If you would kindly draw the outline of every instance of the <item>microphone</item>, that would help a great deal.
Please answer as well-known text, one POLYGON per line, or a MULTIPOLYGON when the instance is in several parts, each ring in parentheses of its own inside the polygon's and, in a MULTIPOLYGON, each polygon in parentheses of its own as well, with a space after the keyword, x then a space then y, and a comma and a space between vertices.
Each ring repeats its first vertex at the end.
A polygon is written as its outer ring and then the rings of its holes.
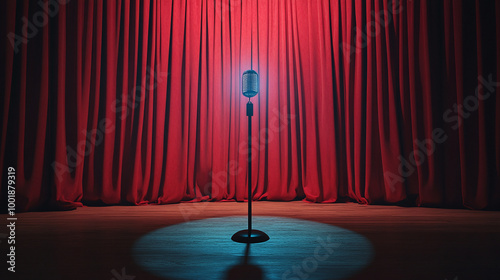
POLYGON ((248 229, 236 232, 231 238, 233 241, 241 243, 257 243, 264 242, 270 239, 268 235, 260 230, 252 229, 252 185, 251 181, 252 167, 252 147, 251 149, 252 137, 251 118, 253 115, 253 104, 250 99, 258 93, 259 89, 259 77, 256 71, 252 70, 246 70, 242 76, 242 92, 244 96, 249 98, 248 102, 246 105, 247 109, 246 114, 248 117, 248 173, 247 177, 248 195, 248 229))
POLYGON ((256 71, 252 70, 248 70, 243 73, 242 78, 242 91, 244 96, 249 98, 253 97, 258 93, 259 89, 259 77, 256 71))

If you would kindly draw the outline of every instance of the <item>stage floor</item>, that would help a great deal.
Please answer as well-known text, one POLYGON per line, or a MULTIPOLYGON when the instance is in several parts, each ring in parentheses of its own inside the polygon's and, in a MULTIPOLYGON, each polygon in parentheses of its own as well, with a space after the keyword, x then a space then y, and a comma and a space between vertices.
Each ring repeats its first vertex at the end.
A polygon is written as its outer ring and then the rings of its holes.
MULTIPOLYGON (((361 205, 353 203, 316 204, 297 201, 291 202, 264 202, 254 202, 254 215, 292 218, 322 223, 355 232, 371 242, 373 255, 369 264, 348 279, 434 279, 439 280, 498 279, 500 272, 500 212, 478 211, 459 209, 407 208, 395 206, 381 206, 361 205)), ((8 272, 4 261, 0 279, 83 279, 148 280, 163 279, 144 269, 133 256, 133 247, 136 242, 150 232, 175 224, 211 218, 246 215, 247 204, 232 202, 205 202, 164 205, 93 207, 85 207, 65 212, 34 212, 17 214, 16 229, 16 273, 8 272)), ((4 258, 7 251, 6 226, 0 232, 1 252, 4 258)), ((192 269, 191 263, 185 263, 186 270, 192 269)), ((361 259, 367 252, 357 251, 361 259)), ((296 280, 301 278, 291 276, 285 279, 296 280)), ((7 215, 1 215, 1 219, 6 223, 7 215)), ((215 256, 210 265, 216 265, 217 260, 215 256)), ((206 258, 200 257, 200 262, 207 262, 206 258)), ((245 228, 244 224, 235 231, 245 228)))

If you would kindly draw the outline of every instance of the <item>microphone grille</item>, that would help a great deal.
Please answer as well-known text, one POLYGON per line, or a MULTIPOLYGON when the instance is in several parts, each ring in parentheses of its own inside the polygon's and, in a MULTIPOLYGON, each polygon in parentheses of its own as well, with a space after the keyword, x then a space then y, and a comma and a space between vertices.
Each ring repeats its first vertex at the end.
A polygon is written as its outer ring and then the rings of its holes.
POLYGON ((252 70, 248 70, 243 73, 242 80, 242 91, 244 96, 249 98, 254 96, 258 93, 259 89, 259 77, 256 71, 252 70))

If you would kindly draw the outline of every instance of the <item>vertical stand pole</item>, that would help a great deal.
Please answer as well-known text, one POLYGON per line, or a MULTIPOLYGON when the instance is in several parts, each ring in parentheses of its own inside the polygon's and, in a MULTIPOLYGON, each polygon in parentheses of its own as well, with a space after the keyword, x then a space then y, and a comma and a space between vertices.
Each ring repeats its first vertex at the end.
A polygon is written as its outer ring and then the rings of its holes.
POLYGON ((253 103, 249 100, 247 104, 248 127, 248 173, 247 177, 248 183, 248 235, 249 239, 251 237, 252 225, 252 189, 251 178, 252 160, 251 137, 251 119, 253 115, 253 103))
POLYGON ((251 118, 253 115, 253 105, 249 98, 247 105, 248 127, 248 173, 247 177, 248 189, 248 229, 239 231, 234 234, 231 238, 233 241, 241 243, 257 243, 264 242, 269 240, 269 236, 265 233, 259 230, 255 229, 252 230, 252 200, 251 165, 252 161, 251 136, 251 118))

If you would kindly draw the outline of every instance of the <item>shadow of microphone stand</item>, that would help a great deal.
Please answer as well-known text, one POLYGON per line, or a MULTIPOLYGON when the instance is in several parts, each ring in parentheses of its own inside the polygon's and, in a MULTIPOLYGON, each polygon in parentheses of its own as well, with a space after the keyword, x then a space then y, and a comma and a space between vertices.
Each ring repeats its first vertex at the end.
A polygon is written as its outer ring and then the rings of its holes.
POLYGON ((259 266, 253 265, 249 263, 250 255, 249 257, 251 243, 246 243, 245 254, 243 257, 243 263, 233 266, 227 273, 225 280, 260 280, 264 279, 262 270, 259 266))

